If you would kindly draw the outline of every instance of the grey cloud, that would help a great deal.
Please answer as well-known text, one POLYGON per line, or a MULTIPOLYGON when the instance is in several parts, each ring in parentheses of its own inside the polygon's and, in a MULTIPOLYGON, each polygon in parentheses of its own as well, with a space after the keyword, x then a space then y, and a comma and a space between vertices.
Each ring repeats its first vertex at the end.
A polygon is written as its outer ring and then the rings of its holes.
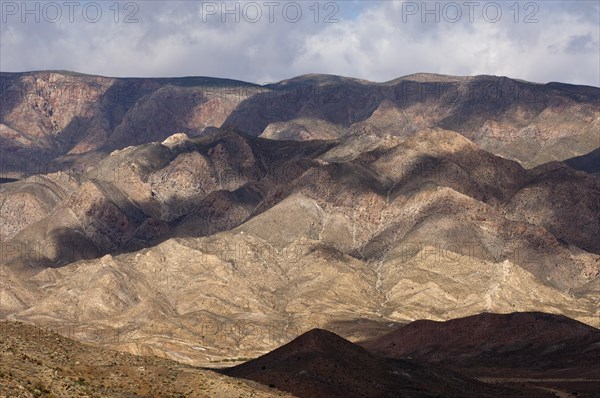
MULTIPOLYGON (((119 76, 162 76, 195 75, 221 76, 259 82, 283 79, 299 74, 317 72, 337 74, 381 81, 420 71, 463 75, 478 74, 498 74, 535 81, 561 81, 599 85, 600 60, 593 53, 598 51, 598 4, 594 2, 538 2, 537 23, 523 23, 528 2, 521 2, 517 22, 509 8, 513 3, 500 2, 503 13, 498 23, 491 23, 482 17, 483 1, 470 23, 466 9, 457 23, 448 22, 455 14, 440 15, 440 23, 435 23, 431 14, 423 24, 420 13, 405 15, 408 6, 423 2, 376 1, 361 3, 339 1, 338 23, 327 24, 322 21, 328 13, 324 8, 327 2, 321 3, 318 24, 313 21, 315 16, 309 8, 314 2, 301 2, 304 17, 295 24, 282 19, 280 6, 272 24, 264 7, 261 19, 256 24, 245 21, 222 23, 220 13, 202 16, 208 5, 222 4, 218 2, 179 1, 139 1, 138 23, 124 24, 125 10, 121 10, 119 24, 113 21, 109 3, 103 3, 104 19, 94 24, 79 20, 74 23, 22 23, 16 18, 0 25, 0 70, 71 69, 86 73, 119 76)), ((237 2, 228 1, 226 6, 231 10, 237 2)), ((438 7, 443 10, 448 1, 438 7)))
POLYGON ((594 52, 594 50, 597 55, 600 51, 600 45, 598 41, 593 39, 591 32, 584 35, 579 35, 571 36, 564 50, 568 53, 577 53, 594 52))

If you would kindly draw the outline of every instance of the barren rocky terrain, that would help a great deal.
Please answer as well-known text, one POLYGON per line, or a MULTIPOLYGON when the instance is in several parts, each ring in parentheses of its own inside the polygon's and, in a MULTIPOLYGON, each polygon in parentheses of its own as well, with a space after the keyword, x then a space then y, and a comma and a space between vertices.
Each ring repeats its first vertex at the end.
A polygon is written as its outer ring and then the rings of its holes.
POLYGON ((236 397, 292 397, 287 394, 259 384, 226 377, 214 372, 155 357, 144 357, 104 350, 68 339, 49 330, 15 322, 0 322, 0 397, 99 397, 236 397))
POLYGON ((459 134, 441 130, 424 131, 390 148, 382 148, 341 163, 326 160, 341 144, 329 141, 290 142, 256 139, 230 129, 194 139, 179 134, 163 142, 116 151, 98 163, 95 170, 73 176, 61 172, 2 185, 5 202, 21 204, 21 190, 49 188, 59 198, 42 219, 28 224, 23 212, 4 207, 5 254, 5 284, 1 290, 4 313, 16 319, 122 328, 134 329, 138 337, 118 342, 130 352, 162 352, 191 362, 212 360, 211 355, 229 356, 244 347, 240 356, 253 355, 315 327, 323 327, 330 322, 365 319, 384 325, 424 318, 443 320, 487 311, 504 312, 537 310, 563 314, 597 326, 599 257, 595 233, 598 229, 598 178, 558 163, 527 170, 515 163, 484 152, 459 134), (190 347, 188 341, 197 339, 206 323, 258 330, 238 336, 209 335, 198 350, 190 347), (275 328, 277 337, 270 340, 257 331, 275 328))
POLYGON ((142 79, 120 79, 57 71, 0 74, 0 138, 5 158, 2 172, 6 175, 32 174, 59 168, 64 159, 56 161, 59 156, 81 154, 96 150, 110 150, 162 140, 177 132, 195 135, 213 127, 233 127, 250 135, 276 139, 308 140, 347 137, 364 130, 378 139, 393 137, 406 138, 423 129, 437 127, 459 132, 484 149, 530 166, 587 154, 599 146, 597 131, 600 125, 598 88, 557 83, 538 84, 494 76, 459 77, 430 74, 416 74, 381 83, 327 75, 306 75, 264 86, 232 80, 201 77, 142 79))
POLYGON ((600 89, 554 83, 542 85, 491 76, 457 77, 418 74, 381 84, 332 76, 309 75, 265 86, 211 78, 151 79, 116 79, 59 72, 1 73, 0 133, 2 173, 0 187, 0 317, 34 324, 100 348, 160 357, 193 366, 221 367, 258 357, 317 327, 337 333, 335 344, 372 340, 416 320, 443 321, 485 313, 541 312, 565 316, 594 327, 600 327, 600 183, 596 170, 600 89))

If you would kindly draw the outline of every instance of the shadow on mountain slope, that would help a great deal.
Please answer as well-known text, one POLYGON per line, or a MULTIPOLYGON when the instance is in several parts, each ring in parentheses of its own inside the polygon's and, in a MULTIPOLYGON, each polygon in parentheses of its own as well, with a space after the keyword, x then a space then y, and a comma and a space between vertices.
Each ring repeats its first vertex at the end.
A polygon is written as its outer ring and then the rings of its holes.
POLYGON ((362 348, 326 330, 314 329, 293 340, 289 343, 261 357, 222 371, 226 375, 253 380, 291 393, 299 397, 322 398, 335 396, 352 397, 432 397, 441 396, 486 397, 552 396, 526 388, 521 390, 498 386, 489 385, 436 366, 425 366, 410 360, 389 360, 373 355, 362 348))

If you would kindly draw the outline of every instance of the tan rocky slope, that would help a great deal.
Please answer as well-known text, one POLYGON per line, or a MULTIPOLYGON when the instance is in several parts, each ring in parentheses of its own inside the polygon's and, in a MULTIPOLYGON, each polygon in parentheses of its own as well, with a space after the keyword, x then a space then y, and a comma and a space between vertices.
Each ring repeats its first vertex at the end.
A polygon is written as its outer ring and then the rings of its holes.
MULTIPOLYGON (((416 233, 422 221, 440 222, 442 216, 453 218, 460 208, 468 209, 476 231, 487 216, 496 227, 488 228, 503 257, 516 250, 514 244, 522 243, 513 235, 523 235, 528 241, 522 249, 538 253, 540 244, 546 246, 543 251, 554 258, 566 249, 557 239, 593 253, 600 251, 594 235, 600 232, 598 216, 599 181, 588 174, 574 171, 559 163, 526 171, 517 164, 482 151, 458 134, 442 130, 423 131, 402 143, 360 153, 364 147, 348 148, 348 142, 314 141, 299 143, 258 139, 229 130, 200 138, 188 139, 184 135, 175 136, 163 144, 154 143, 117 151, 82 172, 61 172, 31 177, 20 182, 1 184, 2 216, 0 227, 2 240, 14 240, 13 251, 54 264, 64 264, 79 259, 147 246, 172 236, 202 236, 232 228, 262 212, 294 193, 301 193, 316 200, 326 208, 331 205, 361 227, 352 232, 352 244, 338 242, 358 256, 382 255, 398 239, 406 239, 406 234, 416 233), (340 154, 339 147, 358 153, 358 157, 342 162, 331 160, 340 154)), ((431 240, 441 241, 449 226, 434 232, 431 240)), ((555 264, 558 269, 547 268, 533 272, 567 272, 555 264)), ((460 239, 482 239, 476 232, 460 239)), ((547 256, 540 256, 535 261, 543 265, 547 256)), ((556 280, 553 284, 566 286, 565 282, 556 280)), ((12 252, 6 249, 5 258, 12 252)))
POLYGON ((162 140, 177 132, 198 135, 208 128, 232 126, 248 134, 276 139, 333 139, 368 130, 373 137, 404 139, 425 128, 438 127, 459 132, 487 150, 530 166, 586 154, 598 148, 600 92, 599 88, 555 83, 537 84, 493 76, 457 77, 425 74, 406 76, 383 84, 325 75, 307 75, 265 86, 230 80, 200 77, 143 79, 110 78, 65 72, 47 72, 0 73, 0 143, 3 150, 3 176, 18 177, 61 169, 71 160, 84 158, 92 151, 118 149, 162 140))
MULTIPOLYGON (((336 327, 338 333, 351 338, 367 338, 367 331, 353 328, 353 323, 362 318, 379 325, 378 330, 385 331, 388 325, 424 318, 440 320, 475 314, 485 311, 504 312, 540 310, 567 315, 597 326, 598 310, 597 292, 592 291, 576 299, 544 284, 524 269, 508 261, 493 263, 427 246, 410 259, 397 258, 375 264, 355 259, 317 241, 305 238, 289 244, 271 245, 243 225, 240 229, 200 240, 192 238, 169 240, 153 248, 115 257, 107 256, 92 262, 81 262, 57 269, 46 269, 25 282, 14 274, 2 292, 3 305, 14 318, 51 325, 59 329, 73 324, 75 337, 138 353, 153 353, 192 363, 207 363, 225 358, 253 357, 314 327, 323 327, 342 320, 349 323, 336 327), (111 338, 117 332, 119 339, 111 338)), ((303 198, 300 203, 282 204, 285 215, 293 214, 300 207, 317 206, 303 198)), ((309 233, 312 220, 307 219, 304 227, 309 233)), ((274 221, 284 224, 286 219, 277 217, 274 221)), ((13 271, 7 268, 5 277, 13 271)))
POLYGON ((237 225, 246 218, 259 201, 276 186, 285 184, 311 166, 311 159, 330 148, 332 143, 309 142, 299 145, 289 142, 274 142, 247 137, 231 132, 224 132, 212 137, 204 137, 192 140, 180 135, 163 144, 153 143, 113 152, 100 162, 82 171, 58 172, 43 176, 33 176, 21 182, 4 184, 1 188, 3 216, 1 230, 3 240, 16 239, 32 248, 29 252, 40 252, 38 257, 60 264, 125 248, 129 245, 142 245, 169 234, 180 226, 181 232, 204 235, 237 225), (77 242, 77 250, 61 254, 60 250, 75 249, 73 242, 77 242), (201 219, 199 223, 192 222, 192 218, 201 219))
MULTIPOLYGON (((532 274, 507 260, 497 263, 450 252, 444 248, 425 246, 419 251, 376 262, 360 261, 316 239, 324 228, 317 223, 318 205, 307 198, 297 197, 285 201, 261 216, 273 217, 279 229, 271 228, 270 233, 283 239, 271 243, 262 238, 268 221, 258 219, 231 231, 204 238, 171 239, 150 249, 114 257, 109 255, 94 261, 83 261, 57 269, 47 269, 23 282, 22 276, 13 275, 1 293, 3 305, 10 317, 50 325, 60 330, 70 325, 76 338, 94 342, 136 353, 155 354, 190 363, 200 363, 256 356, 314 327, 337 325, 334 330, 349 338, 366 338, 372 332, 353 326, 359 320, 371 321, 377 333, 388 330, 388 325, 424 318, 440 320, 475 314, 485 311, 504 312, 541 310, 566 315, 597 326, 598 314, 598 293, 593 290, 577 298, 546 285, 532 274)), ((335 220, 341 216, 323 214, 323 218, 335 220)), ((5 277, 12 275, 13 268, 4 268, 5 277)))
POLYGON ((155 357, 141 357, 101 349, 66 338, 51 331, 16 322, 0 322, 0 397, 32 397, 123 397, 232 397, 292 397, 290 395, 259 384, 223 376, 214 372, 155 357))
POLYGON ((600 179, 557 162, 530 169, 485 151, 459 133, 440 129, 422 129, 407 138, 369 139, 376 127, 364 126, 347 139, 299 141, 268 140, 231 129, 213 129, 198 137, 176 134, 167 139, 102 154, 87 154, 93 163, 0 185, 2 252, 0 271, 0 313, 5 317, 43 324, 60 331, 70 328, 76 338, 135 353, 154 354, 189 363, 217 365, 219 361, 255 357, 315 327, 330 327, 347 339, 363 339, 416 319, 444 320, 486 312, 541 311, 564 315, 598 327, 600 250, 596 237, 600 231, 600 179))

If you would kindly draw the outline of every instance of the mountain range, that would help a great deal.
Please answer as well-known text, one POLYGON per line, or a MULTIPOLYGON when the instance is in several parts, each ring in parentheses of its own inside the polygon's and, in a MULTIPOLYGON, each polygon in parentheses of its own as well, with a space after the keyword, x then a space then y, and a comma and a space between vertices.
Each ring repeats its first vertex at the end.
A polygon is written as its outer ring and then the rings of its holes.
MULTIPOLYGON (((231 375, 253 379, 295 394, 325 394, 338 383, 293 378, 284 384, 270 380, 303 371, 322 374, 332 363, 365 363, 352 369, 331 371, 328 381, 369 368, 381 388, 416 395, 496 396, 482 378, 509 377, 525 370, 508 366, 519 362, 530 370, 536 367, 527 358, 552 364, 555 376, 570 369, 556 364, 560 356, 582 364, 598 352, 594 329, 600 327, 600 135, 600 88, 557 83, 539 84, 492 76, 459 77, 419 73, 383 83, 326 75, 307 75, 268 85, 201 77, 144 79, 114 78, 51 71, 0 74, 0 248, 0 318, 36 324, 83 342, 135 354, 159 356, 191 366, 221 366, 258 357, 299 337, 308 359, 292 366, 288 350, 271 352, 283 367, 261 376, 251 361, 232 369, 231 375), (471 353, 463 336, 474 328, 473 322, 485 321, 496 332, 470 335, 479 346, 490 347, 492 354, 471 353), (419 339, 436 333, 455 324, 457 338, 423 344, 419 339), (525 349, 517 342, 535 337, 538 344, 525 349), (433 377, 428 366, 440 367, 430 388, 422 387, 433 377), (484 314, 538 313, 507 318, 484 314), (324 363, 309 358, 326 349, 324 363), (502 329, 503 322, 516 322, 519 327, 502 329), (407 371, 412 377, 387 377, 407 371), (555 327, 555 336, 542 331, 555 327)), ((503 380, 504 396, 532 396, 529 385, 522 391, 503 380)), ((377 390, 346 382, 348 396, 377 390)), ((579 366, 565 378, 574 379, 586 367, 579 366)), ((567 388, 556 382, 549 389, 567 388)))

